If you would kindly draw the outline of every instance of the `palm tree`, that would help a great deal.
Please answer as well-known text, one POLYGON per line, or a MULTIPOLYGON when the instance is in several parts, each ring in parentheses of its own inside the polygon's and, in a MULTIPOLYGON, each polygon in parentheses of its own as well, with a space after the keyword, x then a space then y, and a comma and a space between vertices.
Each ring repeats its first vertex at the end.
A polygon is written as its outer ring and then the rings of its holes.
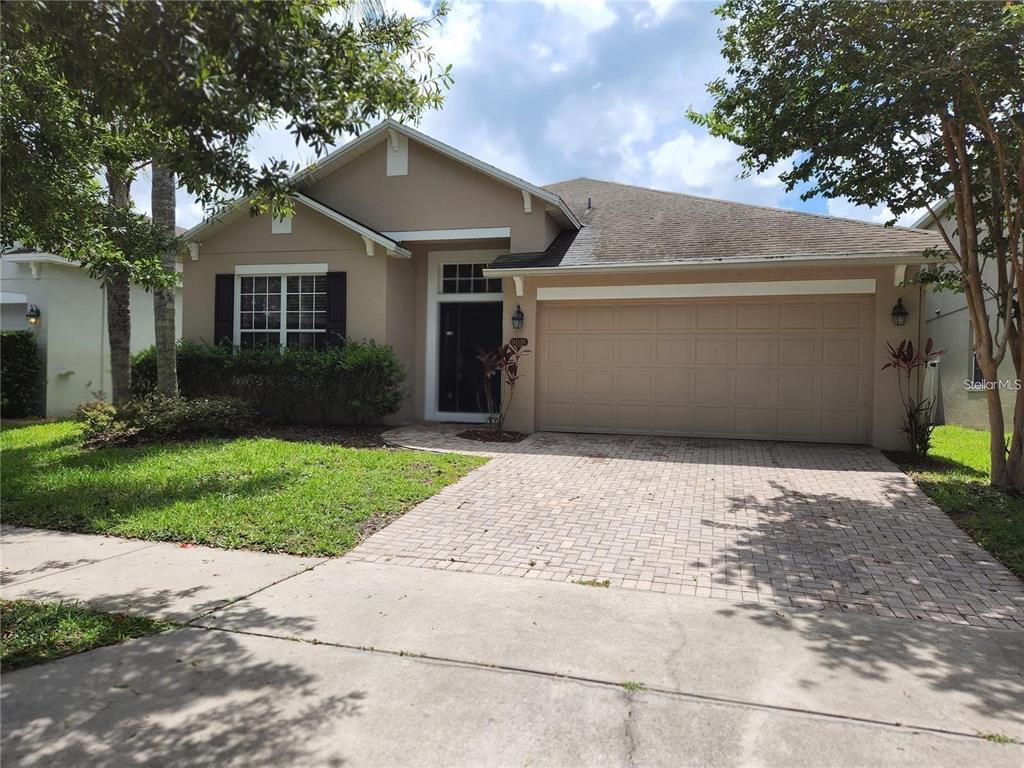
MULTIPOLYGON (((128 270, 122 263, 108 269, 104 275, 107 304, 107 322, 111 364, 111 400, 116 405, 121 405, 131 398, 130 373, 130 283, 128 270)), ((124 210, 129 207, 129 183, 122 174, 108 167, 106 174, 110 207, 116 211, 124 210)))
MULTIPOLYGON (((175 292, 173 288, 154 288, 154 301, 155 342, 157 365, 157 392, 171 397, 177 395, 176 352, 175 292)), ((152 167, 152 185, 151 198, 152 218, 155 226, 164 228, 172 238, 175 233, 175 174, 170 170, 154 161, 152 167)), ((173 274, 176 268, 175 261, 176 245, 161 252, 161 261, 164 271, 173 274)))

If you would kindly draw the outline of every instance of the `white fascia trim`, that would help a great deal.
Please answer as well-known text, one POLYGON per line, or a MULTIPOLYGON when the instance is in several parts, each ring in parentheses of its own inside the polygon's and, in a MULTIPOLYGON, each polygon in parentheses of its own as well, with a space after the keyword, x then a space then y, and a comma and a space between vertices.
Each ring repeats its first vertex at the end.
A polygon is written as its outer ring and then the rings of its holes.
POLYGON ((26 263, 30 264, 47 263, 76 268, 81 267, 78 263, 55 255, 41 252, 4 255, 3 260, 12 263, 26 263))
POLYGON ((489 228, 473 228, 403 231, 391 231, 380 233, 397 242, 457 240, 492 239, 510 238, 511 227, 491 227, 489 228))
POLYGON ((807 295, 875 294, 876 290, 876 279, 848 279, 844 280, 812 280, 676 284, 654 284, 607 286, 561 287, 538 287, 537 292, 537 301, 580 300, 656 299, 728 297, 807 295))
POLYGON ((812 266, 863 266, 904 264, 909 265, 935 263, 917 250, 898 253, 855 253, 830 256, 807 255, 742 257, 702 259, 689 259, 685 261, 655 261, 614 264, 594 264, 537 268, 510 267, 506 268, 484 268, 485 277, 561 275, 569 273, 620 273, 682 271, 691 269, 763 266, 787 266, 795 263, 812 266))
POLYGON ((293 263, 289 264, 268 264, 246 265, 235 265, 234 274, 239 275, 276 275, 299 274, 326 274, 328 270, 328 263, 293 263))
POLYGON ((298 192, 293 196, 297 201, 352 230, 363 237, 379 244, 386 249, 389 254, 402 256, 407 258, 411 257, 411 252, 399 246, 397 241, 380 233, 366 227, 338 212, 298 192))

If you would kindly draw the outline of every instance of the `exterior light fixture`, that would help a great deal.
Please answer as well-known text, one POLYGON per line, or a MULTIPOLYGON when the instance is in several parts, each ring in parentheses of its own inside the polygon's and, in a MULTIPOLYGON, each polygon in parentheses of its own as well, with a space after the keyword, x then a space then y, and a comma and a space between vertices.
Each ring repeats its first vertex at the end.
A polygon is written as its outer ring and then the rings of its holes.
POLYGON ((30 325, 35 326, 40 323, 41 313, 39 307, 35 304, 29 304, 25 315, 27 323, 30 325))
POLYGON ((908 311, 904 306, 902 302, 902 298, 899 298, 896 303, 891 312, 892 321, 894 326, 904 326, 909 315, 908 311))
POLYGON ((514 330, 519 330, 523 329, 525 317, 520 305, 517 304, 516 309, 512 315, 511 322, 514 330))

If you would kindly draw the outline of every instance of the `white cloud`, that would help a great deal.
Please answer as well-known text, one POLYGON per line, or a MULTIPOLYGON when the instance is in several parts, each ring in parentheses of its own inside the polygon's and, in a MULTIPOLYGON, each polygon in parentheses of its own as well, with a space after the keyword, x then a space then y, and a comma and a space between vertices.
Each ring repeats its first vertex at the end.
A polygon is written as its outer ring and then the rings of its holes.
POLYGON ((736 162, 737 148, 725 140, 707 136, 697 136, 685 130, 674 139, 663 144, 651 153, 649 163, 652 186, 674 190, 690 189, 697 190, 710 190, 721 185, 723 181, 734 179, 738 170, 736 162))
POLYGON ((580 34, 588 34, 608 27, 616 21, 616 15, 609 7, 605 0, 541 0, 541 5, 546 9, 555 11, 570 16, 578 25, 580 34))
POLYGON ((877 223, 884 223, 892 219, 892 214, 886 206, 867 206, 857 205, 845 198, 835 198, 827 200, 827 213, 832 216, 855 219, 877 223))
POLYGON ((476 49, 481 40, 481 6, 476 3, 461 2, 453 4, 441 27, 432 33, 430 43, 439 63, 443 66, 449 64, 455 68, 468 65, 475 59, 476 49))

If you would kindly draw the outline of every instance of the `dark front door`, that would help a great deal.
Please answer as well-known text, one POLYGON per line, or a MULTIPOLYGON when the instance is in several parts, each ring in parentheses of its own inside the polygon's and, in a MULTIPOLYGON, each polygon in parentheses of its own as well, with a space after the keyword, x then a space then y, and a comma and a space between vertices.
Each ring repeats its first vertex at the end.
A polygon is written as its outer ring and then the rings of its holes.
MULTIPOLYGON (((502 343, 502 302, 458 302, 460 303, 440 303, 439 411, 480 413, 486 411, 483 370, 477 355, 482 351, 496 350, 502 343)), ((500 381, 496 375, 491 382, 496 403, 500 395, 500 381)))

